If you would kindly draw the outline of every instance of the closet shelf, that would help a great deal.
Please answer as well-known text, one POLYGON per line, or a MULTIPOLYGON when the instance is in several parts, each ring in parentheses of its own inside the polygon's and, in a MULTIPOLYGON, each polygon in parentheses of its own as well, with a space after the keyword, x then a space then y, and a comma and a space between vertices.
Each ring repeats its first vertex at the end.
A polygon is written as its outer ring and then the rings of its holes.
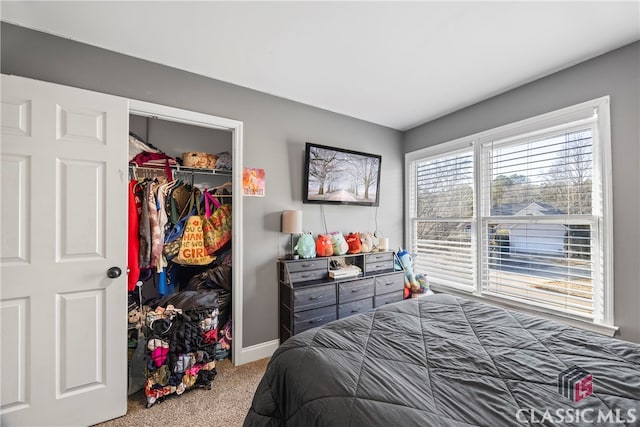
MULTIPOLYGON (((232 171, 227 169, 211 169, 199 168, 187 167, 179 165, 173 165, 169 167, 176 173, 188 173, 196 175, 216 175, 232 177, 232 171)), ((130 163, 129 167, 130 171, 138 170, 145 171, 150 171, 163 172, 166 168, 163 166, 138 166, 130 163)))

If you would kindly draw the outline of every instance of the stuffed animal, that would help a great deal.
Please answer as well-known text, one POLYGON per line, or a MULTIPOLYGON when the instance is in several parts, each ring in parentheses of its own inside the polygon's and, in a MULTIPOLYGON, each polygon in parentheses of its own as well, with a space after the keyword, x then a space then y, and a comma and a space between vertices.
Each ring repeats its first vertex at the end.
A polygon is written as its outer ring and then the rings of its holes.
POLYGON ((230 318, 226 323, 222 329, 219 334, 219 344, 222 349, 226 350, 230 350, 231 346, 232 336, 232 321, 230 318))
POLYGON ((211 330, 217 328, 218 324, 217 323, 217 316, 213 317, 215 318, 209 317, 207 317, 202 320, 201 320, 199 324, 201 329, 206 332, 211 330))
POLYGON ((176 314, 182 314, 182 309, 176 308, 171 304, 170 304, 165 308, 163 313, 164 317, 173 319, 173 316, 174 318, 176 314))
POLYGON ((342 233, 337 231, 330 233, 331 237, 331 241, 333 248, 334 255, 343 255, 347 253, 349 247, 342 233))
POLYGON ((345 235, 345 239, 348 245, 348 253, 351 254, 356 254, 361 252, 361 241, 359 237, 359 233, 356 232, 345 235))
POLYGON ((398 258, 405 273, 405 299, 411 295, 411 292, 415 292, 420 289, 420 285, 416 279, 415 275, 413 271, 413 259, 410 253, 404 249, 400 249, 397 254, 398 258))
POLYGON ((316 245, 311 234, 312 233, 305 233, 301 234, 294 248, 299 256, 304 259, 313 258, 316 256, 316 245))
POLYGON ((425 295, 434 294, 429 288, 429 286, 426 274, 420 273, 415 276, 417 281, 419 284, 419 290, 411 292, 411 298, 418 298, 425 295))
POLYGON ((318 235, 316 241, 316 250, 317 256, 325 257, 332 256, 334 252, 333 251, 333 246, 331 241, 331 237, 328 235, 318 235))
POLYGON ((368 232, 364 233, 358 233, 359 238, 361 242, 361 248, 360 252, 364 253, 369 252, 371 252, 373 248, 373 243, 372 238, 373 236, 371 232, 368 232))
POLYGON ((147 347, 150 351, 150 359, 154 361, 156 368, 162 366, 167 358, 169 351, 169 344, 165 341, 156 338, 148 339, 147 347))
POLYGON ((128 323, 133 326, 137 329, 141 329, 142 325, 142 321, 143 317, 141 312, 139 308, 131 309, 128 313, 128 323))

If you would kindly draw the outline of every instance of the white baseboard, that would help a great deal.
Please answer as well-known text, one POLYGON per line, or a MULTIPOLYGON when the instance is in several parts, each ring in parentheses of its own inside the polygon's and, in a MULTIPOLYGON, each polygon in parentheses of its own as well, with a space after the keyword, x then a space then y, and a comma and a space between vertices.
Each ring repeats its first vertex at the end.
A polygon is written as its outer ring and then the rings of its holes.
POLYGON ((242 348, 240 352, 238 357, 233 362, 235 366, 237 366, 248 363, 265 358, 271 357, 275 350, 279 347, 280 343, 279 338, 274 340, 265 342, 254 345, 247 347, 242 348))

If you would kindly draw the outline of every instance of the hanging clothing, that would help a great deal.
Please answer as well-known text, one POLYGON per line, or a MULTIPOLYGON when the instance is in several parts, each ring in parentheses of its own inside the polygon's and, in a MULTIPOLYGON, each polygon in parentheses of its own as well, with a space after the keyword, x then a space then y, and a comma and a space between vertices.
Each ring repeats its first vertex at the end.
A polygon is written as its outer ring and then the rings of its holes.
POLYGON ((160 231, 161 252, 156 267, 156 271, 158 274, 158 290, 160 295, 164 296, 169 293, 169 288, 166 275, 167 262, 165 257, 162 253, 162 249, 164 244, 165 233, 165 229, 168 223, 168 219, 165 207, 165 192, 170 184, 171 183, 166 183, 158 186, 156 193, 156 206, 158 210, 158 223, 160 231))
POLYGON ((141 194, 139 194, 140 206, 139 228, 140 250, 139 256, 140 268, 147 268, 150 266, 151 258, 151 231, 149 217, 149 209, 147 201, 148 197, 148 193, 150 190, 148 185, 142 185, 141 194))
POLYGON ((147 205, 149 216, 149 223, 151 243, 150 254, 150 267, 156 267, 161 263, 160 259, 162 255, 163 243, 159 222, 159 213, 157 207, 156 194, 158 186, 157 182, 151 182, 147 184, 147 189, 145 193, 147 197, 147 205))
MULTIPOLYGON (((158 211, 158 223, 160 230, 160 241, 164 244, 165 236, 165 230, 169 221, 165 207, 165 202, 166 192, 171 184, 170 182, 158 186, 156 193, 156 207, 158 211)), ((162 267, 162 263, 157 266, 159 273, 162 267)))
POLYGON ((137 155, 133 158, 132 162, 139 166, 164 166, 167 164, 171 166, 178 164, 175 159, 163 153, 142 152, 137 155))
POLYGON ((131 180, 129 184, 128 205, 128 290, 132 292, 135 288, 140 274, 139 259, 139 219, 136 201, 135 188, 138 183, 136 180, 131 180))

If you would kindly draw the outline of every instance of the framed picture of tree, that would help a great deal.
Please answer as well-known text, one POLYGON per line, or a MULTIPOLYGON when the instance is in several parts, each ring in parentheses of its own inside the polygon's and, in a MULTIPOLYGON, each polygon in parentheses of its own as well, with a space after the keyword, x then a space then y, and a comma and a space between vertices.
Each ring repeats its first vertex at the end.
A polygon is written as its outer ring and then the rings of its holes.
POLYGON ((381 156, 340 148, 331 147, 307 142, 305 152, 305 167, 303 197, 303 203, 335 204, 344 205, 378 206, 380 194, 381 156))

